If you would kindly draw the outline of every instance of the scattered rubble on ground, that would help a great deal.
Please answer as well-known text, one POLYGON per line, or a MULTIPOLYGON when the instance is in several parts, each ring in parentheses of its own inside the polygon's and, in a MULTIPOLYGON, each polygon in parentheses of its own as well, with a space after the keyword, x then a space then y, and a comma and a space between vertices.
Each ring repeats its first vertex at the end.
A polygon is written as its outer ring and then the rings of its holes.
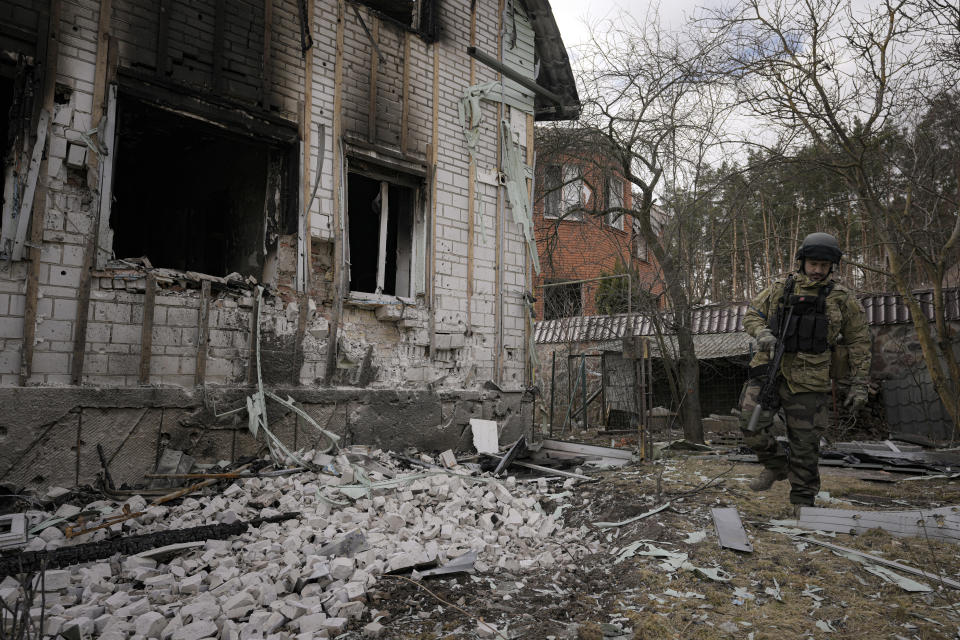
MULTIPOLYGON (((276 470, 264 460, 199 469, 168 456, 156 487, 116 500, 93 491, 53 489, 35 499, 8 533, 29 538, 19 557, 5 551, 0 562, 108 543, 148 546, 99 558, 30 575, 33 603, 26 615, 39 620, 42 605, 46 632, 70 638, 159 638, 163 640, 355 638, 493 638, 816 637, 949 637, 960 627, 960 563, 951 534, 922 538, 862 526, 856 536, 841 530, 842 515, 863 522, 863 513, 917 513, 924 527, 952 527, 960 490, 951 471, 922 482, 876 483, 857 477, 857 469, 823 469, 825 513, 814 509, 792 521, 784 482, 763 495, 746 491, 746 483, 759 468, 693 447, 658 447, 663 458, 640 464, 621 454, 570 443, 546 446, 521 442, 487 455, 392 453, 359 446, 338 450, 294 452, 308 466, 276 470), (163 535, 193 531, 204 537, 165 545, 163 535), (193 493, 157 504, 167 495, 206 483, 193 493), (493 473, 514 451, 529 457, 514 457, 500 478, 493 473), (817 521, 834 523, 831 532, 813 528, 817 521), (536 460, 545 471, 532 472, 525 460, 536 460)), ((9 574, 0 581, 0 599, 12 608, 26 590, 9 574)), ((888 515, 873 520, 904 525, 904 516, 888 515)), ((124 488, 107 490, 118 499, 124 488)))

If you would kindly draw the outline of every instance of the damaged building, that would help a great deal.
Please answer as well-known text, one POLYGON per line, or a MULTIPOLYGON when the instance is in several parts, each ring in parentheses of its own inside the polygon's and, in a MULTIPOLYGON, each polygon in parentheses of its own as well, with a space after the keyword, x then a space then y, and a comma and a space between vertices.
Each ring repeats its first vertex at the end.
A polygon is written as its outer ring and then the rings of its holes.
MULTIPOLYGON (((34 487, 88 483, 99 469, 98 443, 121 481, 151 467, 164 448, 181 450, 199 459, 236 459, 259 448, 238 416, 215 417, 240 407, 257 384, 293 398, 310 418, 353 443, 454 448, 470 418, 496 419, 508 433, 529 426, 532 328, 528 298, 536 261, 531 219, 534 122, 575 118, 580 107, 569 63, 548 0, 413 1, 165 0, 10 0, 0 7, 0 132, 3 143, 3 199, 0 258, 0 483, 34 487)), ((288 446, 305 447, 316 435, 298 414, 271 405, 270 428, 288 446)))

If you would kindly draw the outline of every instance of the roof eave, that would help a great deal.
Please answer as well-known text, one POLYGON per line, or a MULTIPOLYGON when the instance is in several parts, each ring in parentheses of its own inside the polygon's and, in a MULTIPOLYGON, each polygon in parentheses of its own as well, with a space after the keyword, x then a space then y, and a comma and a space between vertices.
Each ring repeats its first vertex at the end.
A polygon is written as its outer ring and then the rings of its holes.
POLYGON ((535 33, 535 47, 540 66, 536 80, 538 84, 563 97, 563 101, 560 105, 538 95, 535 100, 535 120, 542 121, 575 120, 579 117, 582 106, 577 92, 575 79, 565 47, 551 7, 548 0, 525 0, 528 14, 535 33))

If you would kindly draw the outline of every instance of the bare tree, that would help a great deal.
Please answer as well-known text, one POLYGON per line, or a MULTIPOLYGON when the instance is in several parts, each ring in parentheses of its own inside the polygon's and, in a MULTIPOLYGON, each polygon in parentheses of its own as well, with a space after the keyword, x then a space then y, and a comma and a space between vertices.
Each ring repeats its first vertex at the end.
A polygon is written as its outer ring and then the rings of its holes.
MULTIPOLYGON (((700 407, 699 368, 691 329, 693 307, 702 301, 710 286, 702 262, 705 233, 701 217, 690 215, 697 202, 686 197, 688 187, 694 186, 711 161, 719 157, 720 134, 729 106, 726 92, 709 76, 711 45, 682 32, 668 31, 660 25, 653 10, 642 20, 625 14, 591 28, 590 42, 577 51, 580 93, 584 108, 578 130, 589 132, 589 140, 603 145, 604 154, 615 160, 619 172, 631 185, 635 195, 632 209, 603 207, 593 215, 623 214, 636 220, 636 231, 657 262, 668 309, 660 312, 668 334, 675 336, 675 373, 681 425, 688 440, 703 441, 700 407), (658 230, 657 207, 666 213, 667 223, 658 230)), ((584 139, 568 138, 568 149, 584 148, 584 139)))
POLYGON ((865 225, 883 249, 882 262, 862 267, 888 275, 908 305, 935 389, 960 432, 960 373, 954 349, 955 340, 946 321, 943 288, 945 274, 955 262, 960 226, 956 183, 960 172, 956 130, 949 116, 924 122, 937 101, 949 100, 958 80, 956 61, 958 17, 953 2, 888 0, 862 8, 848 0, 745 0, 730 10, 716 13, 705 24, 725 41, 725 54, 716 68, 734 78, 741 103, 763 126, 764 136, 752 136, 750 141, 797 159, 801 150, 814 147, 817 163, 840 176, 854 198, 865 225), (913 291, 919 283, 934 289, 932 324, 913 291))

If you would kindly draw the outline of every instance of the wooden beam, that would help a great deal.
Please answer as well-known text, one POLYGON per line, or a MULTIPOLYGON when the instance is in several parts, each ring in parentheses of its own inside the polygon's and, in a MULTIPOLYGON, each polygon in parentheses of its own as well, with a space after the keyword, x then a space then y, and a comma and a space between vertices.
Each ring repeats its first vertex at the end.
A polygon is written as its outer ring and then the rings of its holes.
MULTIPOLYGON (((311 47, 304 55, 304 101, 301 119, 301 137, 303 152, 303 170, 301 177, 300 209, 298 213, 297 250, 297 277, 296 288, 298 292, 309 291, 309 280, 310 276, 309 259, 311 237, 310 228, 311 185, 315 183, 311 179, 313 127, 313 84, 315 47, 311 47)), ((310 1, 307 5, 307 25, 312 29, 313 19, 314 3, 310 1)), ((324 139, 318 139, 318 147, 324 144, 324 139)), ((319 172, 322 168, 318 165, 315 171, 319 172)))
POLYGON ((211 284, 209 280, 203 280, 201 286, 201 296, 198 323, 197 350, 194 385, 198 387, 205 385, 205 374, 209 340, 209 324, 211 289, 211 284))
POLYGON ((324 379, 325 384, 331 384, 336 367, 338 333, 345 291, 344 274, 345 270, 344 259, 344 235, 342 211, 345 204, 341 202, 340 191, 346 177, 342 175, 343 160, 342 147, 342 92, 344 59, 345 0, 337 0, 337 25, 335 51, 334 90, 334 102, 332 118, 333 170, 333 206, 332 210, 334 235, 334 296, 329 327, 324 379))
POLYGON ((108 241, 111 236, 109 223, 112 206, 112 184, 116 162, 115 146, 116 136, 117 84, 109 84, 107 90, 107 106, 106 123, 101 140, 103 147, 107 150, 106 159, 99 169, 98 180, 100 184, 98 207, 95 219, 97 234, 95 242, 95 250, 92 255, 93 264, 98 268, 103 268, 110 253, 108 241))
MULTIPOLYGON (((504 329, 503 312, 503 241, 502 237, 503 227, 502 221, 504 204, 503 199, 503 190, 499 185, 496 189, 495 252, 495 312, 494 316, 495 324, 495 360, 494 381, 498 384, 502 382, 503 374, 504 329)), ((496 169, 500 170, 502 163, 502 144, 500 140, 501 134, 499 129, 502 125, 504 117, 504 106, 503 102, 497 102, 497 120, 496 169)), ((503 20, 505 9, 505 0, 500 0, 498 10, 498 52, 503 50, 503 20)), ((498 80, 502 79, 498 71, 498 80)))
POLYGON ((408 31, 404 31, 404 46, 402 76, 402 90, 400 144, 402 154, 406 154, 408 150, 408 129, 410 94, 410 61, 411 35, 408 31))
POLYGON ((376 294, 382 294, 385 286, 385 278, 389 209, 389 184, 383 180, 380 184, 380 213, 378 241, 378 256, 376 290, 376 294))
POLYGON ((433 45, 432 112, 432 137, 430 150, 428 157, 431 179, 430 185, 431 193, 431 225, 429 273, 430 281, 430 313, 429 318, 430 358, 434 358, 436 350, 436 249, 437 211, 437 171, 439 151, 439 83, 440 45, 436 41, 433 45))
MULTIPOLYGON (((467 332, 469 336, 473 331, 472 316, 472 302, 474 290, 474 256, 475 234, 475 219, 476 213, 475 209, 477 170, 475 158, 471 154, 468 158, 469 163, 468 174, 468 209, 467 242, 467 271, 466 275, 467 281, 466 293, 467 301, 467 332)), ((476 41, 477 3, 473 1, 470 19, 470 45, 474 46, 476 41)), ((469 71, 469 87, 476 85, 476 63, 471 57, 469 71)))
MULTIPOLYGON (((309 310, 309 302, 310 298, 308 292, 301 292, 298 296, 298 317, 294 348, 294 362, 302 364, 303 342, 305 335, 308 320, 309 310)), ((299 385, 299 373, 300 369, 298 368, 296 373, 296 377, 292 382, 299 385)), ((296 441, 296 429, 295 431, 295 443, 296 441)))
POLYGON ((379 41, 379 33, 380 21, 378 17, 371 12, 367 12, 372 22, 372 29, 371 38, 375 46, 371 51, 371 64, 369 78, 368 130, 368 139, 370 143, 377 143, 377 86, 379 70, 379 58, 376 45, 379 41))
POLYGON ((271 94, 272 96, 272 33, 273 11, 273 0, 265 0, 264 5, 264 23, 263 38, 264 44, 262 62, 262 66, 260 98, 260 104, 265 109, 269 109, 271 94))
POLYGON ((138 380, 140 385, 146 385, 150 383, 150 369, 151 363, 155 299, 157 286, 156 278, 152 273, 148 273, 146 278, 141 335, 141 348, 138 380))
MULTIPOLYGON (((526 161, 528 165, 536 169, 535 141, 534 130, 534 117, 532 113, 526 115, 526 161)), ((524 270, 526 291, 535 292, 534 285, 533 262, 530 256, 531 246, 525 242, 527 246, 524 252, 524 270)), ((529 349, 532 342, 534 320, 526 304, 524 304, 524 348, 529 349)), ((535 385, 537 373, 533 366, 533 354, 527 354, 525 361, 525 386, 535 385)), ((532 217, 534 208, 533 203, 535 184, 535 178, 527 180, 528 198, 531 204, 530 209, 532 217)), ((604 416, 606 405, 604 399, 604 416)))
MULTIPOLYGON (((86 339, 92 282, 91 271, 95 264, 95 258, 98 247, 98 234, 90 233, 85 246, 78 295, 77 311, 74 327, 74 343, 71 364, 71 384, 82 385, 82 379, 86 347, 86 339)), ((91 116, 91 126, 96 129, 107 113, 109 101, 106 89, 108 80, 111 75, 110 64, 112 0, 101 0, 99 14, 93 102, 93 112, 91 116)), ((96 177, 98 188, 100 183, 99 154, 87 152, 88 175, 96 177)), ((94 228, 99 229, 99 218, 100 212, 98 206, 94 228)))
POLYGON ((254 295, 251 309, 250 332, 248 343, 249 358, 248 362, 247 379, 247 384, 256 384, 257 380, 257 323, 260 301, 260 297, 254 295))
MULTIPOLYGON (((101 0, 99 13, 93 101, 93 112, 91 116, 91 127, 96 129, 107 112, 107 95, 106 88, 108 77, 108 65, 110 58, 109 51, 111 43, 111 30, 112 6, 113 0, 101 0)), ((88 151, 87 158, 87 163, 91 172, 96 176, 99 163, 99 155, 88 151)))
POLYGON ((171 62, 169 54, 169 24, 172 0, 159 0, 158 5, 158 22, 156 52, 155 57, 155 74, 162 76, 169 76, 171 73, 171 62))
MULTIPOLYGON (((38 178, 39 184, 34 193, 31 215, 31 228, 29 254, 30 263, 27 274, 20 373, 19 382, 21 386, 26 384, 32 373, 32 364, 35 342, 39 283, 40 261, 42 250, 43 228, 45 216, 47 183, 45 178, 47 162, 44 158, 41 164, 38 178)), ((48 35, 45 54, 42 97, 42 109, 52 115, 54 107, 54 94, 59 47, 61 0, 50 0, 50 8, 48 24, 48 35)))
POLYGON ((215 5, 214 37, 213 46, 213 66, 212 70, 213 80, 213 86, 218 93, 225 92, 224 63, 225 35, 226 4, 225 0, 216 0, 215 5))

